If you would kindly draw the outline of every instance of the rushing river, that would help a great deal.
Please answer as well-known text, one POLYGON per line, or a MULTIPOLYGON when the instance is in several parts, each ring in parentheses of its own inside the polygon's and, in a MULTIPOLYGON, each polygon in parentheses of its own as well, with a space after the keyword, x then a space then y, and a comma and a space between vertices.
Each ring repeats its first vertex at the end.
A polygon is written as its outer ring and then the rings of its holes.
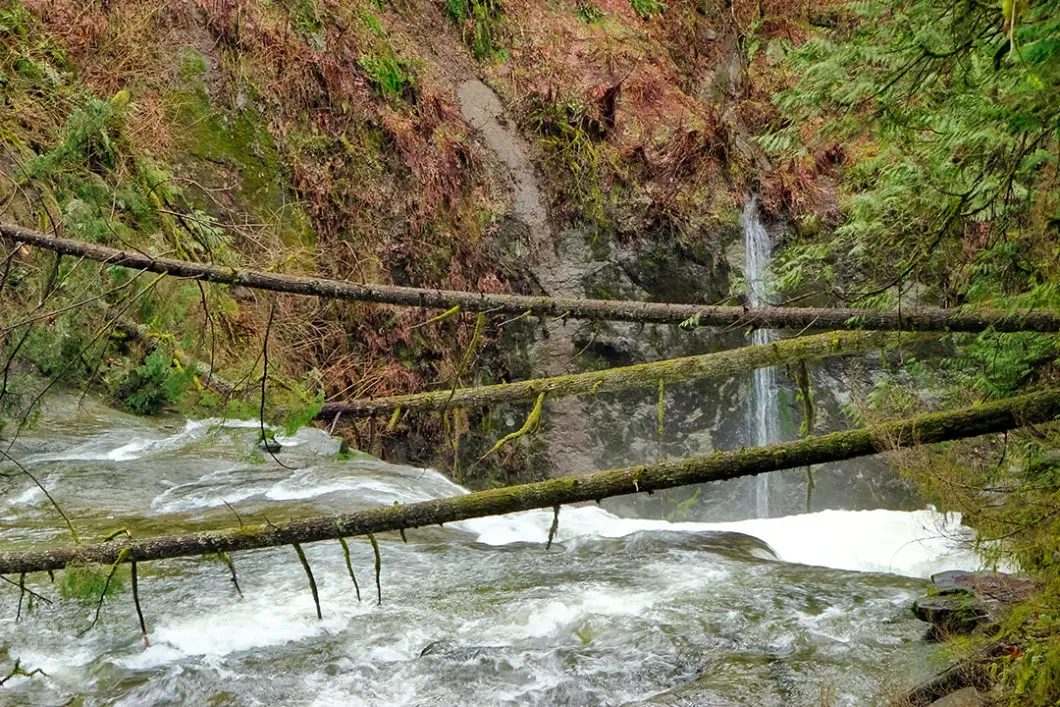
MULTIPOLYGON (((2 670, 19 658, 24 669, 42 668, 47 676, 11 679, 0 691, 0 701, 11 704, 374 705, 486 705, 503 704, 860 705, 878 702, 937 670, 938 651, 907 608, 933 570, 975 564, 944 537, 961 533, 957 522, 929 512, 827 511, 810 515, 713 524, 620 518, 596 506, 562 509, 556 544, 545 550, 551 511, 532 512, 409 531, 407 545, 395 534, 381 535, 382 605, 376 605, 371 546, 362 538, 349 540, 363 601, 358 602, 337 541, 305 546, 319 586, 324 618, 318 622, 303 571, 290 547, 234 554, 243 599, 236 594, 224 564, 196 558, 141 564, 140 594, 152 645, 144 648, 128 589, 105 602, 100 622, 86 634, 95 606, 61 597, 45 576, 31 576, 28 585, 54 602, 37 602, 16 621, 18 589, 9 585, 2 616, 2 670)), ((97 540, 124 526, 138 536, 209 527, 269 521, 451 496, 465 491, 433 471, 387 464, 365 456, 341 460, 338 442, 311 428, 283 441, 282 466, 261 456, 251 424, 136 418, 97 406, 58 402, 11 450, 55 495, 86 539, 97 540)), ((39 547, 69 541, 62 524, 28 479, 5 467, 3 549, 39 547)))

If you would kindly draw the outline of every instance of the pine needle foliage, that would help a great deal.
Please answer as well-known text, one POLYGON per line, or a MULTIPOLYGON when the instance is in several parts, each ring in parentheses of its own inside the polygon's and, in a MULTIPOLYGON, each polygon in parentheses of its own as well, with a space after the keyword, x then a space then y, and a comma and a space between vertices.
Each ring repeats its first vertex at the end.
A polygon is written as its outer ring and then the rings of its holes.
POLYGON ((1060 231, 1060 199, 1057 195, 1057 146, 1060 135, 1060 2, 1053 0, 1020 1, 1014 10, 998 5, 950 0, 879 0, 848 4, 828 35, 811 39, 789 53, 789 64, 802 78, 793 89, 776 98, 787 120, 761 142, 781 159, 804 159, 832 145, 846 143, 842 225, 834 233, 826 253, 815 253, 822 261, 841 264, 836 274, 851 273, 855 296, 876 291, 882 285, 916 281, 928 285, 934 298, 952 303, 990 301, 1037 288, 1056 274, 1055 240, 1060 231), (982 269, 995 269, 994 278, 981 278, 982 269), (813 139, 803 139, 809 125, 815 128, 813 139))
MULTIPOLYGON (((829 12, 824 32, 787 51, 788 66, 800 80, 775 100, 784 118, 760 143, 777 163, 797 164, 803 174, 821 173, 838 163, 838 213, 832 215, 834 230, 797 235, 775 262, 776 282, 782 292, 826 291, 851 304, 892 306, 908 303, 999 307, 1021 312, 1060 306, 1060 175, 1060 0, 1002 0, 996 4, 956 0, 871 0, 848 3, 829 12)), ((1015 566, 1041 582, 1042 592, 1014 609, 994 636, 1016 647, 990 667, 1002 690, 998 704, 1055 705, 1060 697, 1060 644, 1054 616, 1060 615, 1060 441, 1054 424, 1024 433, 957 444, 905 455, 900 462, 930 502, 959 512, 976 529, 987 559, 1015 566)), ((895 380, 881 380, 867 396, 867 409, 902 415, 934 404, 924 385, 950 403, 1007 397, 1057 382, 1060 340, 1054 335, 986 333, 951 338, 953 354, 929 370, 909 359, 895 380)))

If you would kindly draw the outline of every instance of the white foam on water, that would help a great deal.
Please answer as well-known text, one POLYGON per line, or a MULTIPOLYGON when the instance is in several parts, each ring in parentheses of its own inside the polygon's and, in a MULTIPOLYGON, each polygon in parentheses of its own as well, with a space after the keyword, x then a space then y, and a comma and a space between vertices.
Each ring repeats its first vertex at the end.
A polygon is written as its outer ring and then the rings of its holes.
POLYGON ((63 452, 29 457, 25 461, 29 463, 87 461, 101 461, 124 462, 142 459, 149 452, 180 448, 190 441, 202 435, 210 426, 220 424, 221 420, 187 420, 181 430, 169 436, 155 439, 140 437, 131 439, 118 437, 112 434, 90 439, 63 452))
POLYGON ((449 482, 432 470, 422 470, 418 476, 413 477, 400 473, 388 473, 385 467, 371 475, 357 474, 338 476, 332 471, 310 467, 306 467, 296 471, 287 478, 276 483, 267 490, 265 497, 273 501, 303 500, 318 497, 331 493, 356 492, 357 498, 364 502, 388 505, 395 502, 411 503, 467 493, 465 489, 449 482))
POLYGON ((35 504, 39 502, 45 498, 43 492, 37 486, 33 485, 28 487, 20 494, 7 503, 12 506, 35 504))
POLYGON ((537 602, 529 602, 512 613, 504 623, 473 627, 476 638, 490 643, 509 644, 515 641, 544 637, 556 634, 565 626, 572 626, 590 618, 635 616, 655 605, 659 599, 659 593, 630 592, 616 593, 610 589, 591 589, 582 591, 579 595, 537 602))
MULTIPOLYGON (((642 530, 664 530, 694 532, 711 531, 737 532, 756 537, 770 546, 781 561, 853 571, 886 573, 923 578, 946 569, 982 569, 982 561, 969 548, 973 533, 962 525, 959 513, 943 514, 931 509, 908 512, 887 510, 855 511, 831 510, 792 516, 719 523, 675 523, 659 520, 620 518, 598 507, 563 507, 557 537, 559 541, 585 536, 620 537, 642 530)), ((477 541, 493 545, 503 545, 518 542, 546 542, 552 521, 552 511, 530 511, 498 517, 476 519, 453 524, 479 536, 477 541)))
POLYGON ((285 585, 257 591, 236 603, 198 613, 185 611, 162 620, 151 631, 151 647, 120 659, 123 665, 138 670, 169 664, 188 656, 219 658, 235 653, 305 641, 323 633, 342 631, 354 613, 370 610, 349 604, 338 591, 321 592, 321 603, 328 607, 323 620, 316 620, 313 601, 310 597, 285 585))
POLYGON ((114 461, 129 461, 139 459, 141 455, 140 453, 150 448, 154 444, 150 441, 146 440, 136 440, 108 452, 103 457, 103 459, 114 461))
POLYGON ((240 464, 227 466, 204 475, 195 481, 172 485, 152 499, 150 506, 153 512, 165 514, 186 512, 236 503, 263 493, 269 488, 269 483, 247 478, 247 466, 240 464))
POLYGON ((937 572, 949 569, 977 570, 982 568, 983 562, 970 548, 974 535, 971 530, 961 525, 960 513, 943 514, 931 509, 908 512, 887 510, 849 511, 831 510, 773 519, 754 519, 718 525, 718 529, 727 529, 752 535, 768 543, 782 560, 795 563, 866 572, 879 572, 926 578, 937 572))

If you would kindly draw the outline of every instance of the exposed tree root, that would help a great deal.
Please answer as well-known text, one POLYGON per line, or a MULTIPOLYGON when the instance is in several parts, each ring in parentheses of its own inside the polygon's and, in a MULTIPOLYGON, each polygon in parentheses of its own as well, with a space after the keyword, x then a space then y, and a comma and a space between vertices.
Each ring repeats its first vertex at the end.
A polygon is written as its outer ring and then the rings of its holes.
POLYGON ((297 543, 293 543, 292 545, 297 554, 299 560, 308 579, 312 596, 314 601, 318 620, 322 620, 322 614, 317 585, 310 566, 301 545, 297 543))

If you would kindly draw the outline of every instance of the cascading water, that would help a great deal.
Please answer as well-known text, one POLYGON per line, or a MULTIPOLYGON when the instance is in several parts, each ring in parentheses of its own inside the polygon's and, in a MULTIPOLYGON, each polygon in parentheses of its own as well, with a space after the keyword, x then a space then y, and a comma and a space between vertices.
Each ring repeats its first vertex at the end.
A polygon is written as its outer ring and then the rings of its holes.
MULTIPOLYGON (((0 606, 0 671, 19 659, 24 669, 43 668, 45 676, 11 678, 0 692, 0 704, 83 704, 468 705, 645 704, 819 705, 826 690, 838 705, 861 705, 930 675, 933 645, 920 639, 924 629, 907 608, 932 572, 952 567, 976 568, 975 558, 953 550, 946 538, 960 533, 959 518, 926 511, 838 511, 715 524, 621 518, 592 505, 562 508, 556 541, 547 552, 551 509, 409 530, 406 544, 394 534, 381 534, 382 604, 376 605, 371 547, 361 538, 348 541, 364 601, 358 602, 337 542, 304 546, 320 591, 324 620, 317 621, 302 568, 288 546, 233 555, 244 597, 235 593, 223 563, 189 558, 140 564, 138 585, 152 646, 142 644, 128 589, 107 599, 96 627, 81 635, 95 611, 95 601, 62 597, 63 576, 29 575, 26 585, 53 603, 25 599, 19 614, 17 589, 0 606)), ((102 538, 124 525, 137 537, 235 524, 234 510, 248 523, 381 507, 467 493, 434 471, 387 464, 363 454, 341 455, 338 440, 310 428, 282 440, 285 468, 259 455, 257 423, 137 418, 94 405, 54 404, 36 429, 25 431, 11 452, 59 499, 85 538, 102 538)), ((70 537, 39 489, 13 472, 3 477, 4 515, 0 543, 6 550, 68 544, 70 537)))
MULTIPOLYGON (((757 196, 750 196, 747 201, 740 220, 745 242, 746 258, 746 277, 748 292, 748 306, 753 307, 763 306, 766 302, 765 295, 766 278, 772 254, 771 236, 761 221, 757 196)), ((780 441, 780 430, 777 397, 776 372, 775 368, 759 368, 754 371, 752 393, 748 400, 748 414, 750 441, 753 446, 762 446, 780 441)), ((755 500, 757 516, 764 518, 770 516, 770 499, 769 478, 768 474, 760 474, 755 479, 755 500)), ((768 329, 754 329, 750 341, 754 345, 764 345, 776 340, 776 332, 768 329)))

